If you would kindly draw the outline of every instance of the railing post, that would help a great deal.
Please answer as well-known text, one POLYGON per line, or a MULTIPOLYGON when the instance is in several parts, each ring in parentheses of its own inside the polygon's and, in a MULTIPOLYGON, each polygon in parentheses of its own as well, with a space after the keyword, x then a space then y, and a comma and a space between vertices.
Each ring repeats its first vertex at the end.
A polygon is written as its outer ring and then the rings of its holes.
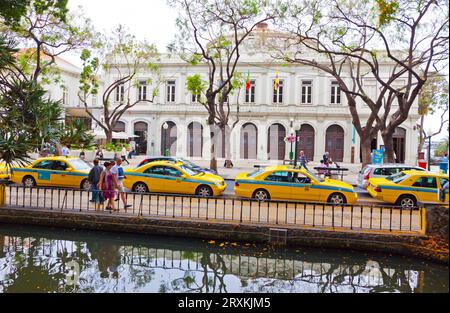
POLYGON ((3 207, 6 203, 6 191, 5 184, 1 182, 0 183, 0 207, 3 207))

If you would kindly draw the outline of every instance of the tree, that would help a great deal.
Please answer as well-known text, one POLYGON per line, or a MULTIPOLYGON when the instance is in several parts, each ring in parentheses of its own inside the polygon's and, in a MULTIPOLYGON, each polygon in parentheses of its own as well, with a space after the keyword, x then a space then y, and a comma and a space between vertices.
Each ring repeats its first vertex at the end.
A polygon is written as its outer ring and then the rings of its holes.
POLYGON ((125 30, 123 26, 119 25, 112 33, 111 37, 102 36, 98 45, 94 47, 96 55, 86 49, 83 50, 81 57, 83 64, 83 68, 80 80, 80 89, 78 94, 80 101, 84 104, 87 114, 104 130, 108 143, 112 143, 112 135, 113 129, 125 112, 139 103, 147 102, 152 103, 157 95, 160 81, 158 64, 159 56, 156 46, 143 41, 139 41, 125 30), (109 77, 114 77, 111 82, 107 82, 103 91, 101 103, 102 107, 102 118, 94 115, 88 108, 88 104, 87 100, 89 96, 94 96, 98 94, 101 81, 99 77, 100 69, 109 74, 109 77), (134 99, 132 96, 132 91, 139 86, 140 82, 136 80, 136 76, 139 72, 146 70, 146 76, 150 70, 151 75, 145 82, 145 89, 149 85, 154 88, 150 93, 145 92, 145 97, 134 99))
POLYGON ((207 78, 203 79, 200 75, 194 75, 187 78, 187 90, 197 97, 200 103, 208 113, 207 122, 210 128, 211 150, 211 168, 217 171, 217 151, 215 142, 220 138, 219 134, 227 133, 231 108, 229 97, 232 92, 238 88, 237 67, 241 54, 241 46, 258 24, 273 20, 283 8, 271 8, 265 0, 229 0, 225 1, 207 0, 169 0, 170 4, 181 12, 176 22, 179 29, 177 41, 181 44, 178 49, 183 59, 193 66, 206 64, 208 68, 207 78))
POLYGON ((380 130, 384 142, 387 162, 394 162, 393 137, 394 130, 407 119, 411 108, 417 100, 419 93, 432 72, 438 71, 446 66, 448 55, 448 1, 400 0, 350 1, 330 0, 328 1, 305 1, 301 4, 293 3, 289 5, 289 20, 283 20, 283 25, 291 32, 287 39, 291 48, 281 56, 285 61, 304 64, 320 69, 329 74, 337 81, 347 100, 353 123, 362 141, 363 164, 368 163, 370 154, 370 140, 380 130), (367 78, 377 81, 378 96, 372 98, 365 82, 367 78), (365 118, 362 111, 357 105, 358 98, 370 109, 369 117, 365 118), (306 54, 312 51, 318 55, 317 59, 306 54), (386 72, 385 63, 390 64, 386 72))
POLYGON ((59 136, 58 130, 62 111, 60 103, 47 98, 41 84, 48 82, 52 73, 56 73, 55 61, 57 56, 65 52, 78 48, 90 38, 89 21, 83 19, 83 24, 77 24, 78 18, 67 12, 67 0, 4 0, 0 6, 0 29, 2 33, 0 40, 0 108, 0 134, 1 158, 9 164, 15 161, 22 164, 28 160, 28 151, 42 146, 45 141, 57 143, 59 136), (16 48, 18 44, 28 47, 35 47, 20 51, 16 48))
POLYGON ((449 151, 449 137, 447 136, 446 138, 441 141, 438 145, 435 150, 435 156, 441 157, 445 155, 445 153, 448 153, 449 151))
POLYGON ((21 79, 38 81, 39 77, 44 83, 49 83, 51 76, 57 73, 56 62, 57 57, 67 52, 79 49, 90 43, 94 37, 92 27, 89 19, 84 18, 81 14, 75 14, 68 11, 67 7, 67 0, 29 0, 25 14, 19 18, 5 18, 0 21, 0 29, 9 36, 16 39, 18 43, 25 47, 17 56, 18 60, 18 66, 17 70, 21 77, 21 79))
POLYGON ((62 125, 60 132, 61 132, 60 143, 69 147, 74 146, 79 149, 83 150, 89 149, 95 146, 95 136, 87 132, 89 131, 85 125, 83 119, 77 119, 70 121, 63 126, 62 125))
POLYGON ((448 123, 449 97, 448 99, 449 85, 445 78, 445 77, 439 75, 430 78, 423 87, 419 96, 419 105, 418 112, 420 116, 420 124, 418 125, 419 133, 419 137, 418 154, 422 151, 425 142, 430 136, 432 137, 440 134, 443 128, 448 123), (440 126, 438 130, 431 134, 427 134, 427 132, 424 128, 425 117, 429 115, 433 115, 439 112, 440 114, 440 126))

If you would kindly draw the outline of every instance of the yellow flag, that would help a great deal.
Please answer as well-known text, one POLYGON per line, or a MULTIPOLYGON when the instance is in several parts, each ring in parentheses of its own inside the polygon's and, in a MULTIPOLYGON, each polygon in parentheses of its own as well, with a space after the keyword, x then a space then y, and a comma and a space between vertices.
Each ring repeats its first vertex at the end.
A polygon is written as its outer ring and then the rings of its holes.
POLYGON ((280 72, 276 71, 276 77, 274 83, 274 89, 275 91, 278 90, 280 82, 279 77, 279 73, 280 72))

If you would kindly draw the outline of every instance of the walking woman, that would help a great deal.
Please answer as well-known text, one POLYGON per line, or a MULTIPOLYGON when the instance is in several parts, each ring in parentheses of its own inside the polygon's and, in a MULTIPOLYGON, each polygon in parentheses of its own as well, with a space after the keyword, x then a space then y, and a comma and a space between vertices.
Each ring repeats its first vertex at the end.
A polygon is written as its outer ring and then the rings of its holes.
POLYGON ((115 175, 111 172, 111 168, 115 165, 115 162, 105 162, 104 164, 105 168, 102 172, 100 179, 99 185, 99 189, 103 191, 103 195, 106 202, 106 210, 119 211, 115 207, 115 201, 114 203, 115 194, 115 190, 118 185, 115 175))

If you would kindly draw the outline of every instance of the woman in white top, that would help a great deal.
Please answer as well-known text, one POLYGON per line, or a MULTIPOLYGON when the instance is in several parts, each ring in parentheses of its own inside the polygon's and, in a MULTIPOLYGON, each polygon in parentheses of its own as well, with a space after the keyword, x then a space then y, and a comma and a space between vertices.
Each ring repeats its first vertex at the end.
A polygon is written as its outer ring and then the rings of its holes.
POLYGON ((127 162, 127 164, 130 164, 128 160, 127 159, 127 151, 125 147, 123 146, 121 153, 121 158, 123 162, 127 162))

